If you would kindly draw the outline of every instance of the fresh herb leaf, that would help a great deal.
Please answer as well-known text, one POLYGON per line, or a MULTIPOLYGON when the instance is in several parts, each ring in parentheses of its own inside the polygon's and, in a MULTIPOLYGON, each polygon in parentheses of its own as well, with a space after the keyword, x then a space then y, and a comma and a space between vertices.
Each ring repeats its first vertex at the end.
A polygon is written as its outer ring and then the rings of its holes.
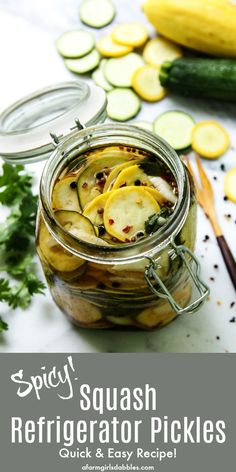
POLYGON ((24 168, 22 165, 18 165, 14 166, 5 162, 2 167, 3 171, 2 175, 0 177, 0 186, 2 189, 0 192, 0 202, 3 204, 11 207, 15 204, 21 201, 21 199, 29 193, 31 193, 32 180, 32 176, 24 172, 24 168))
POLYGON ((154 233, 162 226, 166 223, 166 221, 173 212, 173 209, 167 207, 163 207, 159 212, 152 215, 145 222, 145 233, 149 235, 154 233))
MULTIPOLYGON (((45 287, 43 283, 37 278, 35 265, 33 261, 35 253, 34 239, 37 209, 37 196, 32 194, 32 176, 26 173, 23 166, 19 165, 13 166, 4 162, 2 175, 0 177, 0 203, 9 207, 10 212, 4 223, 0 223, 0 255, 1 265, 0 270, 6 277, 0 279, 0 301, 5 302, 14 309, 18 307, 25 308, 30 304, 33 295, 37 293, 42 294, 45 287)), ((7 325, 0 317, 0 330, 4 330, 7 325)))
POLYGON ((158 161, 153 157, 145 157, 139 164, 139 166, 147 175, 152 176, 160 176, 167 172, 167 168, 164 163, 163 164, 160 160, 158 161))
POLYGON ((0 333, 4 331, 7 331, 8 330, 8 326, 6 322, 0 317, 0 333))

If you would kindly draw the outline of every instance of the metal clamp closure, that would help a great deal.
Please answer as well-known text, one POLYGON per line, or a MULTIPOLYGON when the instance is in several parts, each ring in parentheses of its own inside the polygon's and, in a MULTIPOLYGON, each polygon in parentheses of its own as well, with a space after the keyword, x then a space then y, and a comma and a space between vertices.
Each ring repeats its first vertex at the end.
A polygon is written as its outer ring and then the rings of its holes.
MULTIPOLYGON (((64 139, 64 135, 62 134, 58 136, 56 133, 52 132, 50 132, 50 135, 52 139, 54 147, 58 146, 59 143, 60 145, 61 140, 64 139)), ((75 120, 75 126, 71 127, 70 130, 70 131, 74 131, 75 129, 80 130, 84 129, 85 128, 81 123, 77 117, 75 120)))
POLYGON ((183 314, 191 314, 200 309, 206 299, 209 295, 210 291, 208 287, 200 277, 200 263, 191 250, 183 245, 178 246, 172 241, 170 245, 172 248, 172 255, 180 257, 190 275, 195 287, 197 288, 199 295, 197 299, 185 307, 181 307, 174 299, 166 286, 157 273, 157 262, 153 258, 147 257, 149 264, 145 270, 145 278, 148 285, 152 292, 159 297, 167 300, 173 309, 178 315, 183 314), (159 284, 159 290, 153 285, 153 280, 159 284))

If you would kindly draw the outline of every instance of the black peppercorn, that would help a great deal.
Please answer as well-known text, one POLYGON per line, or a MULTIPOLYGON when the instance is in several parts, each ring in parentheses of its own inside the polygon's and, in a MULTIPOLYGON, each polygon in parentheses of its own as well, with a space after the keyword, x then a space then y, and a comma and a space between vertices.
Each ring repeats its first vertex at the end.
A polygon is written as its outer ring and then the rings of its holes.
POLYGON ((102 224, 98 226, 98 228, 99 236, 103 236, 104 235, 106 231, 104 225, 102 225, 102 224))

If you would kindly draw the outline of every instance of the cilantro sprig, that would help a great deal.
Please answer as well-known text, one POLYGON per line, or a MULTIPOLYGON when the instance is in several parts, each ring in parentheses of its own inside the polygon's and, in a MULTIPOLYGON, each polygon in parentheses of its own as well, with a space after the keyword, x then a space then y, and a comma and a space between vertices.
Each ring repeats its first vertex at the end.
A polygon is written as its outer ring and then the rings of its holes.
POLYGON ((159 212, 152 215, 145 221, 145 233, 149 235, 154 233, 162 226, 166 223, 166 221, 170 216, 173 212, 173 209, 168 207, 163 207, 159 212))
MULTIPOLYGON (((37 208, 37 196, 32 193, 32 176, 26 173, 22 165, 12 165, 5 162, 2 167, 2 175, 0 175, 0 206, 5 204, 9 209, 9 214, 4 222, 0 224, 0 301, 5 302, 12 308, 27 308, 31 301, 33 295, 37 293, 43 293, 44 285, 37 277, 34 259, 35 252, 34 239, 37 208)), ((8 324, 0 317, 0 332, 4 331, 8 329, 8 324)))

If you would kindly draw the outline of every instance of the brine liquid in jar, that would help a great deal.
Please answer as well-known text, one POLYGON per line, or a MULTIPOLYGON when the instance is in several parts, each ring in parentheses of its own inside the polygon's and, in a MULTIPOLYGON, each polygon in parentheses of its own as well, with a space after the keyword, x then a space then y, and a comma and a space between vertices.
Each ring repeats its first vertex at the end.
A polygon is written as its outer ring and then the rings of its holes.
MULTIPOLYGON (((127 245, 134 248, 164 228, 173 213, 178 200, 178 188, 175 178, 168 166, 160 158, 139 149, 119 145, 92 150, 72 161, 58 177, 53 188, 51 204, 57 224, 63 227, 65 231, 88 244, 96 245, 101 251, 108 247, 115 251, 127 245)), ((176 316, 167 300, 159 299, 150 291, 144 276, 144 272, 147 261, 144 257, 141 261, 118 264, 106 261, 102 263, 88 260, 75 254, 56 241, 40 215, 37 241, 39 254, 53 298, 57 305, 79 326, 97 328, 108 328, 121 327, 149 329, 163 326, 176 316)), ((158 254, 157 272, 162 279, 173 286, 173 295, 181 305, 187 305, 191 292, 191 285, 184 268, 176 260, 172 261, 167 248, 158 254)), ((195 212, 192 213, 191 220, 184 225, 184 243, 191 248, 195 238, 194 231, 189 231, 186 225, 194 225, 195 212)))

